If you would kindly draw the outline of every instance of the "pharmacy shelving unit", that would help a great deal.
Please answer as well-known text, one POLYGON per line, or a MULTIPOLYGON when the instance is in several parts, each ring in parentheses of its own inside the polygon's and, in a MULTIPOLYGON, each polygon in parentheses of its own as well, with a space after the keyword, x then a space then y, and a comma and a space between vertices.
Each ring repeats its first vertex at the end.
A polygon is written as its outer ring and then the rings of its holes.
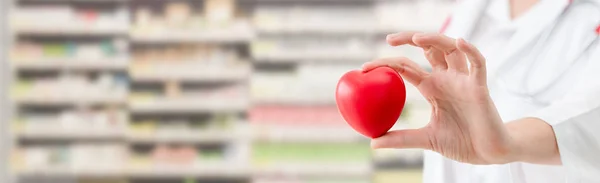
MULTIPOLYGON (((403 55, 414 59, 427 66, 420 50, 407 47, 392 48, 383 44, 385 35, 399 30, 436 31, 450 7, 447 0, 143 0, 10 0, 10 50, 9 60, 11 116, 10 171, 15 183, 44 182, 75 183, 79 182, 110 183, 167 183, 217 182, 221 183, 330 182, 382 183, 389 179, 378 175, 380 169, 419 167, 420 151, 371 151, 367 140, 348 127, 337 111, 333 97, 337 79, 346 71, 358 68, 363 62, 379 57, 403 55)), ((410 110, 395 129, 419 127, 412 121, 427 122, 428 106, 417 97, 409 98, 410 110)), ((409 87, 410 96, 420 96, 414 89, 409 87)))
MULTIPOLYGON (((394 56, 406 56, 414 59, 424 66, 428 65, 421 50, 408 47, 391 47, 385 44, 385 34, 401 31, 413 31, 436 32, 451 8, 450 1, 411 1, 407 0, 387 1, 338 1, 334 0, 322 1, 300 0, 258 0, 253 17, 258 37, 252 43, 252 53, 256 70, 251 80, 253 108, 250 113, 255 138, 254 151, 256 170, 263 170, 255 176, 255 182, 374 182, 378 183, 403 180, 418 182, 419 170, 422 165, 422 151, 414 150, 372 151, 364 148, 369 148, 368 140, 348 128, 337 112, 333 98, 336 82, 345 71, 359 68, 362 63, 376 58, 394 56), (314 158, 311 154, 319 154, 323 159, 314 158), (313 149, 303 153, 301 149, 313 149), (398 174, 402 176, 389 177, 398 174)), ((414 87, 407 86, 411 97, 407 101, 407 110, 394 129, 413 128, 422 126, 429 118, 429 108, 414 87)))
POLYGON ((105 181, 119 182, 118 169, 125 157, 126 136, 128 83, 127 79, 128 57, 128 30, 127 5, 121 1, 52 1, 25 0, 11 2, 9 26, 11 43, 9 59, 11 77, 10 96, 12 117, 10 121, 12 145, 10 154, 11 182, 36 182, 56 180, 60 182, 75 182, 90 179, 110 179, 105 181))
POLYGON ((375 24, 373 12, 376 1, 283 1, 265 0, 256 2, 253 19, 258 37, 252 43, 251 52, 254 59, 255 72, 251 80, 252 108, 250 112, 250 122, 254 132, 253 161, 255 167, 254 182, 259 183, 292 182, 372 182, 374 169, 367 139, 359 135, 347 126, 337 111, 333 95, 337 80, 345 71, 356 68, 364 61, 374 58, 376 51, 369 49, 374 43, 374 38, 384 31, 383 27, 375 24))
POLYGON ((127 138, 130 146, 130 159, 132 166, 128 172, 132 180, 141 182, 161 180, 165 182, 187 182, 193 180, 200 182, 250 182, 251 174, 248 165, 249 142, 244 137, 245 116, 249 105, 247 93, 248 78, 252 71, 247 52, 248 44, 255 34, 246 20, 245 10, 235 1, 227 0, 186 1, 132 0, 130 4, 132 24, 129 34, 131 49, 131 63, 129 69, 131 80, 131 90, 129 104, 131 127, 127 138))
POLYGON ((16 0, 11 8, 11 27, 14 43, 9 60, 12 75, 11 95, 14 111, 10 126, 14 142, 11 149, 11 174, 15 182, 105 182, 109 183, 136 182, 249 182, 251 177, 246 161, 249 147, 244 137, 245 116, 248 108, 247 81, 252 70, 247 53, 247 45, 254 36, 250 26, 234 7, 238 6, 235 1, 209 0, 204 1, 120 0, 16 0))

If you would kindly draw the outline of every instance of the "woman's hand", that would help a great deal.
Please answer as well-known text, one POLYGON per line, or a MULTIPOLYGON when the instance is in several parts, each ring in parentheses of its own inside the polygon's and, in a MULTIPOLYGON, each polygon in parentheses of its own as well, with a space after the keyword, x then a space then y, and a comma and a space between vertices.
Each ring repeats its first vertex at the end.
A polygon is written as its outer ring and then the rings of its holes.
POLYGON ((432 72, 425 71, 415 63, 406 58, 388 58, 376 60, 365 64, 362 70, 369 70, 381 66, 388 66, 399 72, 403 78, 415 86, 432 106, 431 120, 426 126, 420 129, 413 129, 392 131, 372 141, 373 148, 421 148, 435 151, 446 157, 462 162, 474 164, 500 164, 514 161, 518 150, 500 117, 489 95, 486 80, 486 72, 485 59, 475 47, 461 39, 457 40, 438 34, 399 33, 388 36, 387 40, 390 45, 395 46, 409 44, 423 48, 425 55, 432 67, 432 72), (467 68, 467 57, 471 67, 467 68))

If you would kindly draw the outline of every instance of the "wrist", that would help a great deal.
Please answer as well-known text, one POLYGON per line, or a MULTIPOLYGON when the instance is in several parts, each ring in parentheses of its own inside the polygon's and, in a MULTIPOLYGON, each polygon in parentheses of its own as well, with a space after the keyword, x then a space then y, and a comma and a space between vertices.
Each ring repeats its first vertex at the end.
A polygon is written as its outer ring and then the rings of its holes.
POLYGON ((503 159, 504 163, 510 163, 514 162, 523 161, 524 157, 523 159, 524 150, 521 145, 520 140, 522 137, 520 131, 515 123, 510 122, 505 124, 508 136, 507 140, 508 152, 504 158, 503 159))
POLYGON ((537 164, 560 164, 560 157, 554 134, 553 128, 548 124, 542 120, 534 118, 525 118, 510 122, 505 124, 508 136, 508 152, 504 159, 505 163, 516 162, 525 162, 537 164))

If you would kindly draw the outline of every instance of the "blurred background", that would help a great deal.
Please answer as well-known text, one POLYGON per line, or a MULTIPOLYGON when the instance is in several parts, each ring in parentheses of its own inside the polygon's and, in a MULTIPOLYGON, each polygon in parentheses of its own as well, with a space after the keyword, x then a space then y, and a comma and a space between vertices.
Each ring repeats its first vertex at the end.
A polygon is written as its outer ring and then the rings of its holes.
MULTIPOLYGON (((374 58, 394 56, 407 56, 427 67, 422 51, 411 47, 390 47, 384 42, 386 34, 401 31, 438 31, 454 5, 454 0, 2 0, 8 33, 3 39, 9 67, 2 77, 8 77, 9 103, 5 108, 10 112, 6 118, 10 138, 1 140, 8 160, 9 183, 416 183, 421 182, 422 150, 371 150, 367 139, 352 130, 339 115, 334 100, 335 85, 342 74, 374 58)), ((429 119, 429 106, 412 86, 406 86, 409 92, 405 110, 394 129, 422 127, 429 119)))

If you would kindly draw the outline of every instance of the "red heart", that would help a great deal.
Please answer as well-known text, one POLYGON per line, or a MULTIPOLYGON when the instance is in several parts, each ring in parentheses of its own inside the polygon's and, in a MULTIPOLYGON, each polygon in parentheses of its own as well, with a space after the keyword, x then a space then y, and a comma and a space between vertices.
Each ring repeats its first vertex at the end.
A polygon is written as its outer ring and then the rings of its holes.
POLYGON ((394 70, 388 67, 379 67, 372 70, 365 72, 357 70, 348 72, 342 76, 338 83, 336 90, 336 100, 337 106, 341 114, 348 124, 355 130, 365 136, 372 138, 379 137, 383 135, 395 124, 399 117, 405 104, 406 96, 406 89, 403 81, 399 74, 394 70))

